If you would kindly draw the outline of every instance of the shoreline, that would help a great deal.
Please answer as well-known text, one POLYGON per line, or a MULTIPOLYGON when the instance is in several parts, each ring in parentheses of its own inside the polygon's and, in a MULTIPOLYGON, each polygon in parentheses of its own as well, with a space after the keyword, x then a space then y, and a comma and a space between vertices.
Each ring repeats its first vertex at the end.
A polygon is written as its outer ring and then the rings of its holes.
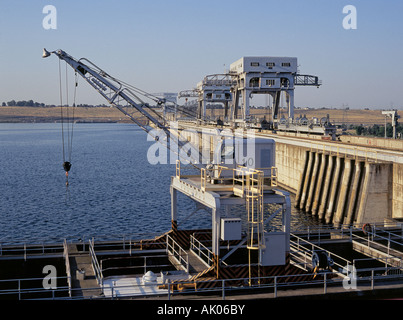
MULTIPOLYGON (((14 107, 0 107, 0 123, 57 123, 61 122, 61 107, 22 107, 16 106, 14 107)), ((115 108, 105 107, 76 107, 74 110, 74 121, 78 123, 108 123, 129 122, 129 120, 115 108)), ((64 116, 66 116, 66 111, 64 110, 64 116)))
MULTIPOLYGON (((321 118, 329 114, 331 122, 338 124, 344 123, 352 125, 362 125, 372 124, 385 125, 385 117, 380 110, 354 109, 349 110, 339 109, 311 109, 307 110, 295 109, 294 112, 296 118, 300 116, 305 116, 309 119, 314 117, 321 118)), ((61 108, 56 106, 52 107, 42 107, 2 106, 0 109, 0 123, 54 123, 61 122, 61 108)), ((76 107, 74 110, 74 117, 75 121, 85 123, 117 123, 121 122, 126 123, 131 121, 114 107, 76 107)), ((251 109, 251 114, 256 113, 259 117, 262 113, 262 109, 251 109)), ((270 113, 267 108, 265 113, 270 113)))

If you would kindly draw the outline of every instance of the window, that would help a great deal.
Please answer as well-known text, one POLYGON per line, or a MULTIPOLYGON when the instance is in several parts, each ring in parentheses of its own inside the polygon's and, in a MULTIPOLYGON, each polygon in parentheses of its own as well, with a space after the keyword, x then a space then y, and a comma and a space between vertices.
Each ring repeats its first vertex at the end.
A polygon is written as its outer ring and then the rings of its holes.
POLYGON ((282 65, 284 67, 290 67, 291 65, 291 63, 287 62, 283 62, 282 65))
POLYGON ((275 63, 273 62, 268 62, 267 61, 266 66, 270 68, 275 67, 275 63))
POLYGON ((266 80, 266 85, 270 86, 274 86, 275 84, 275 80, 273 79, 270 79, 266 80))
POLYGON ((251 66, 256 67, 260 66, 259 65, 259 62, 251 62, 251 66))
POLYGON ((252 87, 258 87, 260 86, 259 82, 260 84, 260 78, 256 77, 255 77, 251 79, 250 78, 250 82, 249 86, 252 87))

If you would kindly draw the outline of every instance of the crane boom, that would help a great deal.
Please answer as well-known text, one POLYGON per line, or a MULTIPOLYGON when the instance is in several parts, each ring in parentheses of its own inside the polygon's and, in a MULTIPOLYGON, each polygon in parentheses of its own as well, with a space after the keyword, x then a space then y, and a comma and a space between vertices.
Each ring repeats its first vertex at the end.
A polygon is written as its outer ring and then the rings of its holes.
POLYGON ((53 53, 61 60, 65 61, 68 64, 80 75, 103 97, 112 105, 154 138, 155 140, 159 140, 159 136, 155 132, 152 127, 146 124, 141 119, 145 117, 155 128, 163 131, 167 138, 166 146, 170 148, 172 142, 180 148, 184 147, 186 143, 189 150, 190 147, 192 158, 191 163, 203 163, 203 158, 202 153, 187 142, 183 142, 172 134, 168 126, 165 125, 165 120, 162 115, 158 114, 149 104, 144 102, 139 96, 143 96, 154 101, 159 105, 165 103, 164 99, 159 98, 145 92, 111 76, 86 58, 76 59, 71 56, 61 49, 50 52, 44 49, 43 54, 44 58, 49 56, 53 53), (198 154, 198 159, 193 158, 195 154, 198 154))

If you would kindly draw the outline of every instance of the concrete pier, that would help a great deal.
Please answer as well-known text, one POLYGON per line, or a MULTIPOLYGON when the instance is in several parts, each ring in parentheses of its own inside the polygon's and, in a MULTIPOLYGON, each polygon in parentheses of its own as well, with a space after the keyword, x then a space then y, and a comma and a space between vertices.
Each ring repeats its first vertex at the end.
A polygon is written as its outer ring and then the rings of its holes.
POLYGON ((314 152, 309 152, 309 158, 305 175, 304 183, 302 191, 300 200, 299 209, 304 210, 305 210, 306 200, 307 202, 307 196, 309 191, 309 187, 311 182, 311 176, 314 165, 314 159, 315 157, 314 152))
POLYGON ((319 206, 318 217, 320 220, 324 220, 325 216, 331 188, 331 184, 335 169, 335 162, 336 157, 329 154, 328 159, 328 164, 326 172, 326 175, 319 206))
POLYGON ((356 223, 367 223, 379 221, 381 216, 383 219, 392 218, 392 199, 393 195, 392 188, 392 182, 393 168, 391 163, 378 163, 366 162, 365 167, 365 177, 359 206, 357 216, 356 223))
POLYGON ((338 201, 336 202, 338 203, 333 222, 336 226, 342 225, 344 220, 344 216, 349 200, 349 192, 350 190, 352 166, 353 166, 354 160, 350 159, 344 159, 344 165, 343 176, 341 182, 338 201))
POLYGON ((295 200, 295 207, 300 208, 301 198, 303 189, 305 182, 308 165, 309 161, 308 162, 309 156, 309 151, 306 151, 305 154, 305 159, 303 168, 300 172, 300 177, 299 181, 296 195, 295 200))
POLYGON ((344 224, 351 224, 353 223, 354 215, 357 209, 357 203, 361 193, 362 175, 362 169, 365 163, 362 161, 356 161, 355 165, 355 169, 353 175, 353 181, 350 194, 350 199, 348 207, 344 221, 344 224))
POLYGON ((305 208, 306 212, 311 212, 312 205, 315 192, 316 188, 317 180, 319 169, 321 165, 321 155, 317 152, 315 152, 315 157, 312 175, 310 184, 308 196, 305 208))
POLYGON ((322 152, 321 157, 321 163, 320 170, 318 175, 317 186, 315 191, 315 195, 313 200, 312 209, 312 214, 313 216, 317 216, 318 214, 320 203, 324 189, 325 173, 328 167, 327 163, 328 161, 329 156, 322 152))
POLYGON ((335 171, 331 185, 329 203, 326 212, 325 219, 326 223, 330 223, 333 221, 333 217, 336 204, 336 200, 338 195, 339 189, 339 180, 343 170, 344 161, 342 161, 342 158, 338 156, 336 159, 336 167, 335 171))
POLYGON ((392 185, 393 167, 391 163, 382 162, 376 162, 355 157, 346 157, 341 154, 336 155, 313 151, 307 151, 297 195, 296 207, 310 213, 329 224, 337 226, 344 224, 375 222, 383 221, 383 219, 393 217, 392 211, 393 197, 397 196, 392 192, 397 187, 392 185))

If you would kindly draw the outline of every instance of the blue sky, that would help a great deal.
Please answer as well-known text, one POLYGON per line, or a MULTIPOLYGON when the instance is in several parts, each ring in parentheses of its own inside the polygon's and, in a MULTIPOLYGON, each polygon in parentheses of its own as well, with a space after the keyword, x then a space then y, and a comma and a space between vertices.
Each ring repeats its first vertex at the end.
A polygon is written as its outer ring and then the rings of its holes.
MULTIPOLYGON (((34 100, 40 102, 57 104, 59 100, 58 75, 58 62, 56 56, 46 59, 41 58, 43 46, 50 50, 62 49, 77 58, 86 57, 112 75, 148 92, 175 92, 193 88, 205 75, 222 72, 233 62, 243 56, 289 56, 298 57, 300 73, 318 75, 323 82, 322 88, 297 88, 295 94, 295 106, 330 107, 340 107, 344 104, 352 108, 403 108, 403 78, 401 72, 403 68, 403 1, 389 0, 296 0, 282 1, 260 0, 205 0, 201 1, 167 0, 64 1, 60 0, 0 0, 0 102, 12 100, 34 100), (41 24, 46 14, 42 13, 43 7, 50 4, 57 8, 57 30, 45 30, 41 24), (354 5, 357 10, 357 30, 344 30, 342 23, 345 16, 342 11, 345 5, 354 5)), ((81 80, 76 103, 105 103, 102 99, 81 80)))

